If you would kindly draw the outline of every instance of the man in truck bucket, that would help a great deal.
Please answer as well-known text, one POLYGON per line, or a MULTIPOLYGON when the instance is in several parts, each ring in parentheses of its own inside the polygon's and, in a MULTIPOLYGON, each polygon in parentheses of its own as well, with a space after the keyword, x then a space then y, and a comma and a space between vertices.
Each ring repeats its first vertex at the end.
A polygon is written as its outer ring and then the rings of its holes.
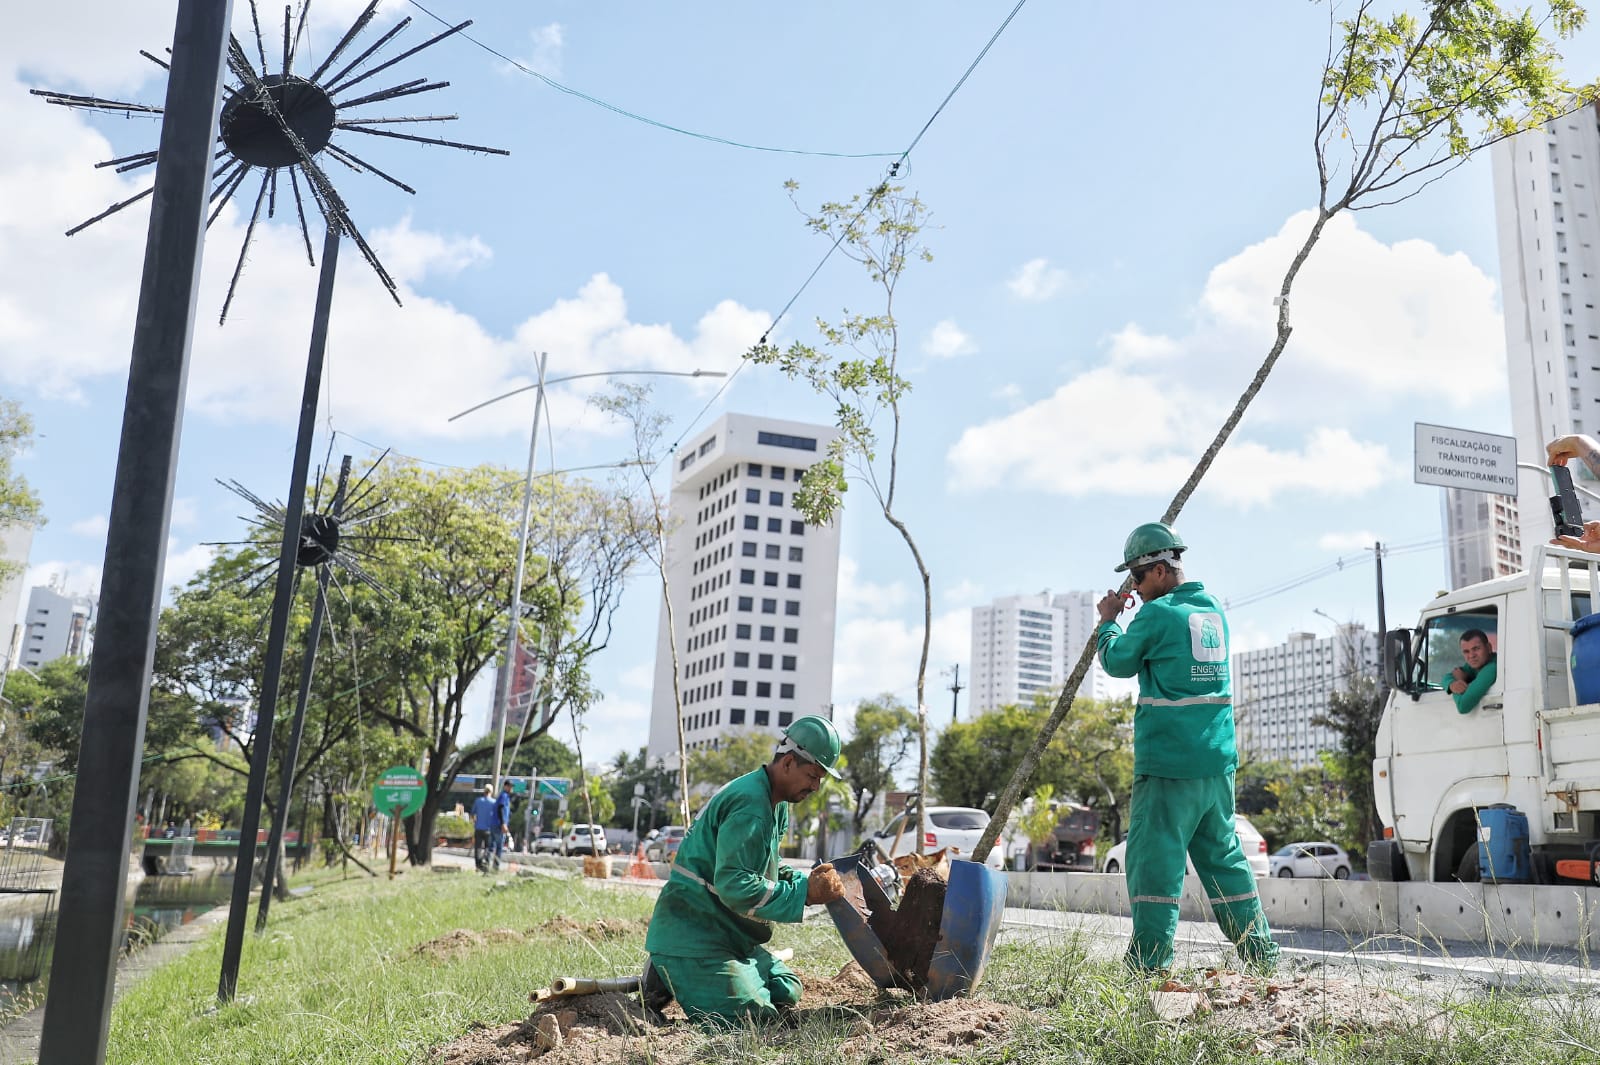
POLYGON ((1219 602, 1197 581, 1185 581, 1181 561, 1186 545, 1168 525, 1158 522, 1139 525, 1129 536, 1117 572, 1128 571, 1143 605, 1125 631, 1115 619, 1125 606, 1120 592, 1111 591, 1099 601, 1098 652, 1102 666, 1112 677, 1139 677, 1139 697, 1134 720, 1134 779, 1126 854, 1126 876, 1134 930, 1125 961, 1136 972, 1162 973, 1172 966, 1187 854, 1205 888, 1219 925, 1248 967, 1264 973, 1273 969, 1279 956, 1257 893, 1255 878, 1235 833, 1235 773, 1237 762, 1229 664, 1228 627, 1219 602))

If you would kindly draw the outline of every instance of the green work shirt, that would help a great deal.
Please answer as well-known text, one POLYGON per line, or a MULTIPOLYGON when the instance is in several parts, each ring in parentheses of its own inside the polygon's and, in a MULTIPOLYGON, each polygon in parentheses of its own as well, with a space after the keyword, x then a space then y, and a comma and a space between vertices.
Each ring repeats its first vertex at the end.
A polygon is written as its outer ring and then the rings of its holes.
POLYGON ((1134 774, 1183 779, 1217 776, 1234 771, 1237 764, 1230 675, 1228 626, 1219 603, 1196 581, 1182 583, 1167 594, 1146 602, 1125 630, 1114 620, 1101 623, 1096 634, 1100 663, 1111 677, 1139 677, 1139 698, 1134 721, 1134 774))
MULTIPOLYGON (((1497 676, 1497 656, 1492 656, 1482 670, 1475 673, 1470 666, 1462 665, 1463 672, 1467 674, 1469 684, 1462 693, 1452 693, 1452 697, 1459 714, 1467 714, 1474 710, 1485 694, 1494 683, 1497 676)), ((1446 690, 1452 681, 1453 677, 1446 681, 1446 690)))
POLYGON ((804 914, 808 875, 778 862, 778 846, 789 825, 788 803, 774 803, 767 771, 764 766, 729 783, 711 799, 682 840, 670 875, 659 895, 647 932, 646 951, 680 957, 748 957, 756 946, 771 939, 771 922, 799 922, 804 914))

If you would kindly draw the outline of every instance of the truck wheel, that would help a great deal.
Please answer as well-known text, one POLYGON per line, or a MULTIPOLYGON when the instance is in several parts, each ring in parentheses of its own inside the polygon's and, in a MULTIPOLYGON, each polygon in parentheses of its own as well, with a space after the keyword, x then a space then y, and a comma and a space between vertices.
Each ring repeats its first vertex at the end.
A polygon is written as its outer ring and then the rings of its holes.
POLYGON ((1471 846, 1463 855, 1456 872, 1455 879, 1464 883, 1478 883, 1481 878, 1478 850, 1476 846, 1471 846))

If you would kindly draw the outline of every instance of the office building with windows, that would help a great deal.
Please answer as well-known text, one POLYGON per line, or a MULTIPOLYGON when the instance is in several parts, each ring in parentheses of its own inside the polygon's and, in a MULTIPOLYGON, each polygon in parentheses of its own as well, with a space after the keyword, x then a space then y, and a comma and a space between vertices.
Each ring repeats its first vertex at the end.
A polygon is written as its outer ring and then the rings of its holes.
POLYGON ((1330 727, 1312 723, 1326 713, 1331 694, 1349 689, 1353 677, 1364 675, 1376 677, 1381 666, 1380 637, 1359 624, 1341 624, 1331 636, 1321 637, 1305 632, 1290 633, 1284 644, 1233 655, 1232 678, 1237 743, 1241 761, 1283 761, 1298 769, 1317 764, 1320 752, 1337 750, 1338 736, 1330 727))
MULTIPOLYGON (((1590 106, 1491 147, 1511 417, 1520 462, 1543 467, 1546 443, 1566 434, 1600 432, 1600 315, 1596 298, 1600 286, 1600 158, 1600 109, 1590 106)), ((1519 476, 1517 502, 1521 544, 1547 543, 1552 534, 1549 479, 1528 469, 1519 476)), ((1575 480, 1592 491, 1599 487, 1583 463, 1571 463, 1575 480)), ((1585 514, 1600 515, 1600 504, 1580 493, 1585 514)))
POLYGON ((815 713, 831 716, 833 659, 840 538, 838 518, 828 527, 806 525, 793 504, 804 470, 824 455, 837 431, 823 426, 729 412, 674 455, 665 559, 671 610, 664 601, 660 617, 647 755, 675 768, 677 747, 673 639, 686 744, 690 750, 712 746, 730 732, 768 732, 776 742, 781 729, 798 717, 815 713))
POLYGON ((1445 537, 1448 589, 1452 590, 1520 571, 1523 567, 1519 524, 1516 498, 1456 488, 1442 488, 1442 517, 1445 537))
POLYGON ((89 656, 95 602, 91 597, 70 595, 55 587, 37 586, 31 589, 18 659, 20 664, 30 669, 37 669, 58 658, 69 656, 81 662, 89 656))
MULTIPOLYGON (((1101 593, 1078 591, 1055 594, 1045 591, 1037 594, 1002 597, 972 610, 970 706, 974 715, 1009 705, 1030 705, 1036 697, 1058 691, 1071 673, 1098 623, 1096 605, 1101 593)), ((1112 696, 1112 683, 1096 659, 1078 688, 1080 697, 1106 699, 1112 696)))

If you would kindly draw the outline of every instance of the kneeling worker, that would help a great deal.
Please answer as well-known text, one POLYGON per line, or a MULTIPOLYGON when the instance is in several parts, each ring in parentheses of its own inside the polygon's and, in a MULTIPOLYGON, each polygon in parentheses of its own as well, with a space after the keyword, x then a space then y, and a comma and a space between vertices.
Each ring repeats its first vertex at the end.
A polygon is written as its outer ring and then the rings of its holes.
POLYGON ((762 946, 772 937, 772 922, 800 922, 806 905, 827 903, 843 896, 840 876, 826 863, 806 872, 779 863, 778 846, 789 825, 789 806, 814 794, 827 774, 834 777, 842 743, 829 720, 807 715, 789 725, 768 764, 730 782, 712 798, 683 838, 670 875, 657 900, 645 942, 651 965, 689 1017, 709 1027, 747 1020, 768 1023, 799 1002, 802 988, 797 975, 762 946))
POLYGON ((1125 962, 1137 972, 1164 971, 1172 966, 1186 863, 1191 858, 1221 928, 1246 963, 1257 970, 1271 970, 1279 956, 1259 900, 1254 877, 1235 828, 1235 772, 1237 761, 1229 663, 1228 627, 1220 605, 1199 582, 1185 581, 1180 559, 1186 545, 1166 524, 1149 522, 1129 535, 1118 572, 1127 570, 1144 605, 1125 631, 1115 620, 1124 607, 1121 595, 1113 590, 1099 602, 1098 650, 1102 666, 1112 677, 1139 677, 1139 696, 1134 721, 1134 778, 1126 853, 1126 875, 1134 935, 1125 962))

